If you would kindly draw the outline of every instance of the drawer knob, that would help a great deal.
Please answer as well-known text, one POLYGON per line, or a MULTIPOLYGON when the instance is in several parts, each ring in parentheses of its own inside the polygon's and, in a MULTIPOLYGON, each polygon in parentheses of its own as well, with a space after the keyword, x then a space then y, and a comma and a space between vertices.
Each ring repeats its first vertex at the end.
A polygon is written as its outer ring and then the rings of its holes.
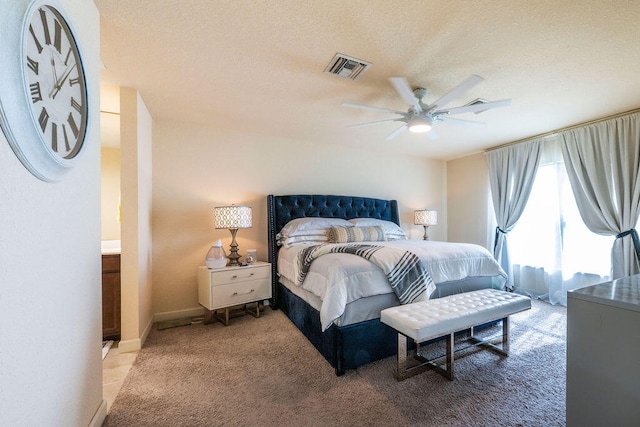
POLYGON ((232 296, 244 295, 252 293, 256 290, 252 289, 250 290, 249 291, 240 293, 236 292, 233 293, 232 296))
MULTIPOLYGON (((232 281, 234 279, 236 279, 240 276, 236 275, 232 275, 234 276, 231 276, 232 281)), ((255 273, 251 272, 248 277, 250 277, 254 276, 255 273)))

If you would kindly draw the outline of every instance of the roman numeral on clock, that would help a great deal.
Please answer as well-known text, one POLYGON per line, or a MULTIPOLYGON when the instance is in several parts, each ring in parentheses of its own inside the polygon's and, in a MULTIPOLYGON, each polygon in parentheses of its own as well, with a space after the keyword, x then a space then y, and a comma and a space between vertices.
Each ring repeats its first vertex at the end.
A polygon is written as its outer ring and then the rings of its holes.
POLYGON ((52 123, 52 128, 51 135, 52 133, 52 138, 51 142, 53 151, 57 152, 58 150, 57 131, 57 123, 53 122, 52 123))
POLYGON ((67 121, 75 138, 77 139, 79 134, 79 130, 75 121, 75 120, 70 112, 67 121))
POLYGON ((64 61, 65 66, 68 65, 69 58, 70 58, 72 54, 72 50, 70 46, 64 61))
POLYGON ((46 129, 48 123, 49 117, 49 115, 46 109, 46 108, 43 107, 40 114, 38 121, 40 125, 42 132, 44 133, 46 129))
POLYGON ((30 91, 32 99, 32 103, 35 103, 39 101, 42 101, 42 97, 41 93, 40 84, 39 82, 35 82, 37 83, 30 84, 30 91))
POLYGON ((70 151, 70 146, 66 128, 66 125, 62 124, 63 130, 63 134, 65 142, 65 145, 66 151, 70 151))
POLYGON ((81 113, 82 111, 82 105, 76 101, 72 96, 71 98, 71 106, 79 112, 81 113))
POLYGON ((35 33, 32 26, 30 24, 29 29, 29 30, 33 38, 39 53, 41 53, 43 49, 43 48, 36 35, 35 34, 35 33))
POLYGON ((39 63, 36 61, 27 56, 27 65, 29 69, 31 69, 37 76, 39 73, 39 63))
POLYGON ((61 34, 62 28, 60 24, 57 20, 54 20, 54 46, 59 53, 61 53, 61 34))
POLYGON ((44 30, 45 42, 46 46, 51 44, 51 38, 47 19, 46 12, 44 9, 39 9, 40 16, 42 23, 43 30, 44 30))

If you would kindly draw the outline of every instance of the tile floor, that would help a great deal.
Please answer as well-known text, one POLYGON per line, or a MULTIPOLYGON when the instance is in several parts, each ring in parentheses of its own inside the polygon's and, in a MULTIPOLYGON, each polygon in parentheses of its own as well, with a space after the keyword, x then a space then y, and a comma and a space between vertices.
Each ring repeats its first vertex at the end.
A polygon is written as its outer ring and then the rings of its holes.
POLYGON ((115 342, 112 346, 107 355, 103 361, 103 399, 107 401, 107 411, 109 412, 114 401, 127 375, 137 356, 138 352, 119 353, 118 342, 115 342))

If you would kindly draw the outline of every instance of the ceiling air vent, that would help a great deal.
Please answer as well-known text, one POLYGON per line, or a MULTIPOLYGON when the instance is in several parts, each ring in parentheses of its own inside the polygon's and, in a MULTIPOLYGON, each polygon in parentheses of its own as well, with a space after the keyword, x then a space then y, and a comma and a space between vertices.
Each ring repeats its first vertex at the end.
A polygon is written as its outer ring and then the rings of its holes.
POLYGON ((337 53, 327 67, 326 66, 325 72, 342 78, 354 80, 371 65, 371 63, 345 55, 337 53))

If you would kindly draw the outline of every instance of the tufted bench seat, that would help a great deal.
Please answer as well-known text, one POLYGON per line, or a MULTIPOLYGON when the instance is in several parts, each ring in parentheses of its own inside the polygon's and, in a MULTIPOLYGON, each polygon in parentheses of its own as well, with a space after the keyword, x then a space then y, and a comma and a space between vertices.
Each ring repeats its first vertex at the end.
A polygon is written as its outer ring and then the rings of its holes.
POLYGON ((380 321, 398 332, 397 379, 400 381, 430 368, 438 371, 450 380, 454 380, 454 334, 459 331, 470 330, 470 340, 477 345, 481 345, 504 356, 508 356, 509 334, 509 315, 532 308, 530 298, 513 293, 492 289, 483 289, 415 303, 398 306, 382 310, 380 321), (418 349, 420 343, 446 335, 446 370, 435 362, 439 359, 427 360, 416 353, 414 357, 422 363, 408 368, 407 354, 407 338, 413 339, 418 349), (503 328, 502 349, 488 342, 476 339, 473 335, 473 327, 501 319, 503 328))

